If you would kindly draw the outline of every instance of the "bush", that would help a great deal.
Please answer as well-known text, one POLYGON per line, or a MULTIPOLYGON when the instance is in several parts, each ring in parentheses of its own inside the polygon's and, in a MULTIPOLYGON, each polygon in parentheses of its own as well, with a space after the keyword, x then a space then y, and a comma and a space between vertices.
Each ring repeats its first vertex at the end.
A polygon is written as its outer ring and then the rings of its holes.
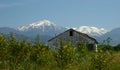
POLYGON ((120 50, 120 45, 115 46, 113 51, 113 49, 112 46, 108 45, 103 45, 103 44, 98 46, 98 52, 90 51, 87 48, 87 44, 83 43, 81 43, 77 45, 75 45, 70 42, 64 43, 64 45, 61 41, 61 44, 55 49, 57 50, 53 50, 48 46, 46 45, 41 42, 38 36, 36 37, 34 41, 30 42, 29 42, 26 40, 25 39, 17 40, 14 34, 10 34, 9 37, 6 38, 4 34, 0 34, 0 70, 116 70, 120 68, 120 55, 119 48, 120 50), (119 52, 116 52, 117 50, 119 52), (114 51, 115 49, 116 51, 114 51))

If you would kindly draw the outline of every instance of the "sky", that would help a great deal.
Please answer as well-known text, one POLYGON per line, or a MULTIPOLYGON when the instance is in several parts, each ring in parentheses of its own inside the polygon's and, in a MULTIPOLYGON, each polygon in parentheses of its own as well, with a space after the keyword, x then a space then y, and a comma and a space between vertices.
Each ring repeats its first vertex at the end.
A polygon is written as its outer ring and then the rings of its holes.
POLYGON ((0 27, 7 27, 16 28, 20 26, 26 25, 37 21, 44 20, 44 19, 49 20, 60 26, 68 27, 72 27, 89 26, 94 26, 100 28, 104 28, 110 30, 115 28, 120 27, 120 0, 0 0, 0 27))

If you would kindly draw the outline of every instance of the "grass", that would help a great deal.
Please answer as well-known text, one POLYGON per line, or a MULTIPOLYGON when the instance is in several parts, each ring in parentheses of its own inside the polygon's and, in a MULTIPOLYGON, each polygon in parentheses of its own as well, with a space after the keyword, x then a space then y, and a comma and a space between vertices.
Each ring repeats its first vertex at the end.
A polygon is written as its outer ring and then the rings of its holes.
POLYGON ((7 38, 2 34, 0 34, 0 70, 119 70, 120 68, 120 51, 117 49, 117 52, 115 48, 119 48, 119 45, 114 48, 108 45, 99 45, 98 50, 98 52, 92 51, 88 51, 86 47, 88 46, 84 45, 74 46, 74 45, 70 43, 67 43, 59 46, 61 47, 55 50, 54 51, 49 48, 51 47, 44 45, 46 44, 41 43, 39 39, 37 39, 33 42, 28 42, 24 39, 20 40, 21 41, 16 40, 16 38, 12 35, 9 36, 9 39, 5 39, 7 38))

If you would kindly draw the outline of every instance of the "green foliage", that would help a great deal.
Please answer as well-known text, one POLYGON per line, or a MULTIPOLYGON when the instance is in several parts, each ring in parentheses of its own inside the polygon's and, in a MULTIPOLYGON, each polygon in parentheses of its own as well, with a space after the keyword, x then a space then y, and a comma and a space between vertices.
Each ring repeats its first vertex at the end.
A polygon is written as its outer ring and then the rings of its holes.
POLYGON ((120 51, 120 44, 119 44, 113 48, 115 49, 113 50, 117 51, 120 51))
POLYGON ((104 52, 100 51, 102 52, 97 53, 92 56, 92 62, 91 63, 92 67, 91 65, 92 69, 93 70, 109 70, 109 68, 107 64, 110 63, 105 59, 110 56, 110 53, 108 51, 104 52))
POLYGON ((98 47, 99 51, 103 50, 101 51, 113 51, 114 49, 114 47, 109 45, 105 45, 103 44, 98 46, 99 48, 98 47))
POLYGON ((58 48, 55 54, 55 59, 57 62, 57 64, 59 67, 63 67, 74 62, 75 58, 75 47, 71 44, 73 43, 69 42, 63 45, 60 45, 60 46, 59 50, 58 48))
POLYGON ((87 47, 88 47, 87 44, 83 43, 80 42, 78 45, 75 45, 70 42, 64 43, 63 44, 62 40, 55 50, 53 50, 48 46, 44 44, 40 41, 39 36, 36 37, 34 41, 30 42, 29 42, 26 40, 25 39, 17 40, 14 34, 11 33, 7 39, 3 34, 0 34, 0 70, 115 70, 120 69, 120 55, 119 48, 120 50, 120 45, 115 46, 115 48, 114 48, 108 44, 103 44, 98 46, 98 52, 93 51, 89 51, 87 47), (115 51, 113 50, 117 50, 117 52, 115 51))
POLYGON ((111 37, 108 37, 107 39, 103 41, 103 44, 108 45, 110 45, 111 39, 112 41, 111 37))

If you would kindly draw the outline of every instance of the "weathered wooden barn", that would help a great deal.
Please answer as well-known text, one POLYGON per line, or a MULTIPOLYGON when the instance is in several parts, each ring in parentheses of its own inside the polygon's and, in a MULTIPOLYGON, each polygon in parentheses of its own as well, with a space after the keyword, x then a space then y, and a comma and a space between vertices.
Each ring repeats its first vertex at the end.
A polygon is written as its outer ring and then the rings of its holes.
POLYGON ((79 32, 73 29, 68 29, 68 30, 56 36, 49 40, 48 41, 49 46, 54 48, 59 45, 61 41, 64 42, 70 41, 72 43, 77 45, 77 44, 81 42, 84 43, 88 44, 88 49, 91 50, 95 49, 97 52, 97 46, 98 42, 96 41, 97 40, 91 37, 86 34, 79 32))

